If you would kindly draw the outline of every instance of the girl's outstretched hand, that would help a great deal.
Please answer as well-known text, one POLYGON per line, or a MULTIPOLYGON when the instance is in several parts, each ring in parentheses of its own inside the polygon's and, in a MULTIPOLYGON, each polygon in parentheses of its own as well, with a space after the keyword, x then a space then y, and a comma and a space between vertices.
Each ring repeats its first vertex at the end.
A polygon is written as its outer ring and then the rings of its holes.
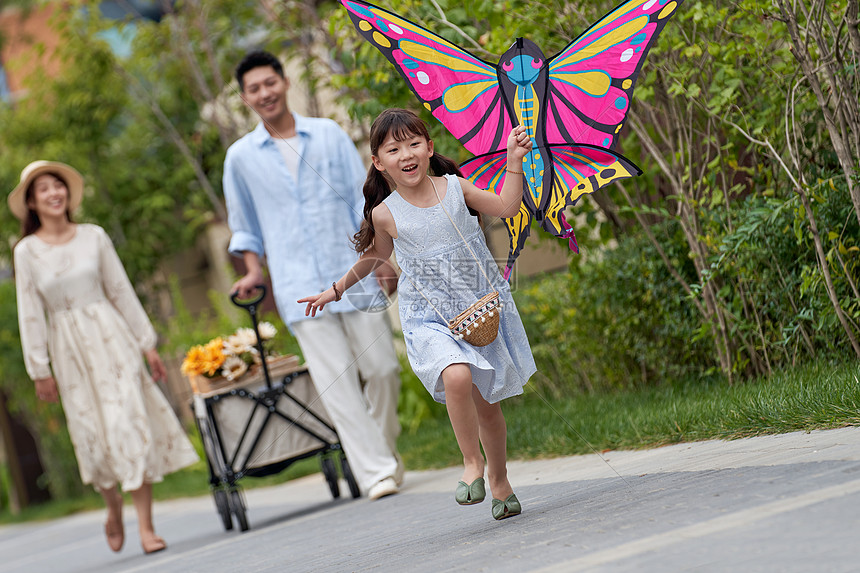
POLYGON ((532 149, 532 141, 527 132, 524 126, 520 125, 513 128, 509 136, 507 143, 507 152, 509 159, 514 159, 521 162, 523 157, 532 149))
POLYGON ((329 303, 336 300, 336 295, 332 287, 317 295, 302 298, 297 301, 299 303, 307 303, 305 314, 307 316, 315 317, 317 311, 322 311, 324 306, 329 303))

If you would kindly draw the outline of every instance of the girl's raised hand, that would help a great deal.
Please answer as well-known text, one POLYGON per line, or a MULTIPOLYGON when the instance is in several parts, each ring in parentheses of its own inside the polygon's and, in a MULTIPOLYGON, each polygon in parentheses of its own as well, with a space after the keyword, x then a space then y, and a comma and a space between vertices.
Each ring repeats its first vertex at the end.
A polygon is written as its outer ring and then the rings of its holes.
POLYGON ((520 125, 513 128, 509 136, 507 143, 507 149, 508 157, 521 161, 524 156, 532 149, 532 141, 527 132, 524 126, 520 125))

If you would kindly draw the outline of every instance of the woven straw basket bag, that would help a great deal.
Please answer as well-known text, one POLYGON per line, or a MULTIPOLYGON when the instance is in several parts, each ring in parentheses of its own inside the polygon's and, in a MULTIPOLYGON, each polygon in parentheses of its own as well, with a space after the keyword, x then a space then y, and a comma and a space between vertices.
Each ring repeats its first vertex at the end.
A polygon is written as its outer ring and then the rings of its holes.
MULTIPOLYGON (((446 319, 410 278, 413 285, 448 326, 455 338, 462 340, 474 346, 486 346, 496 339, 500 322, 500 317, 503 307, 499 293, 495 290, 484 296, 450 321, 446 319)), ((492 284, 482 265, 444 206, 436 188, 435 182, 431 178, 430 180, 440 205, 471 253, 488 284, 492 284)))
POLYGON ((478 347, 485 346, 494 341, 497 336, 502 306, 498 292, 494 291, 483 297, 460 314, 449 323, 449 328, 456 337, 478 347))

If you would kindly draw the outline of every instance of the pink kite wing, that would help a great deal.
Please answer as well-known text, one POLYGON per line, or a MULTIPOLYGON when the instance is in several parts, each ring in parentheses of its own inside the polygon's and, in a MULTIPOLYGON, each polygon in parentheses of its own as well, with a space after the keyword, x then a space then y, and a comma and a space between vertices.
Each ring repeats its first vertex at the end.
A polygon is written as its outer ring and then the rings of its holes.
POLYGON ((615 181, 640 175, 642 171, 633 163, 623 156, 608 149, 587 145, 568 145, 563 144, 549 146, 556 178, 559 182, 561 192, 567 205, 574 205, 583 195, 592 193, 615 181))
MULTIPOLYGON (((539 206, 537 210, 541 227, 548 232, 560 238, 573 238, 573 230, 567 222, 564 213, 568 206, 574 205, 583 195, 592 193, 617 180, 631 177, 641 174, 641 170, 624 157, 608 149, 587 145, 560 144, 547 146, 541 153, 548 158, 552 171, 551 189, 539 206)), ((573 242, 570 247, 575 250, 579 250, 573 242)))
POLYGON ((506 172, 507 157, 506 150, 502 150, 477 156, 467 161, 460 166, 463 176, 471 181, 480 188, 489 190, 498 194, 500 192, 506 172))
MULTIPOLYGON (((474 157, 460 166, 461 173, 478 187, 496 193, 500 192, 505 179, 507 162, 507 154, 505 150, 474 157)), ((523 196, 523 200, 518 214, 511 218, 503 219, 509 236, 509 253, 504 274, 507 281, 514 263, 523 248, 530 233, 530 226, 535 210, 535 206, 530 200, 531 193, 525 192, 523 196)))
POLYGON ((549 92, 547 98, 548 114, 546 136, 549 144, 574 142, 614 148, 620 131, 628 113, 635 82, 647 54, 680 2, 675 0, 628 0, 618 6, 576 39, 549 61, 549 92))
MULTIPOLYGON (((610 150, 594 146, 559 144, 536 149, 536 153, 542 156, 551 171, 551 191, 542 195, 540 204, 535 204, 529 185, 524 185, 523 203, 519 215, 505 221, 511 243, 507 266, 509 270, 525 244, 531 220, 536 220, 544 230, 560 238, 568 239, 572 250, 578 251, 573 229, 566 220, 564 212, 567 207, 575 204, 583 195, 592 193, 614 181, 639 175, 642 171, 626 158, 610 150)), ((507 162, 506 153, 501 151, 476 157, 460 166, 462 174, 478 187, 493 190, 500 190, 505 178, 507 162)))
POLYGON ((395 14, 360 0, 341 0, 358 31, 391 62, 426 108, 472 153, 480 154, 504 148, 512 124, 499 90, 496 66, 488 63, 429 31, 395 14))
POLYGON ((568 206, 575 205, 583 195, 592 193, 617 180, 640 175, 642 171, 626 158, 608 149, 587 145, 571 145, 561 144, 548 146, 543 153, 550 158, 553 171, 552 186, 547 202, 542 204, 538 211, 543 215, 540 219, 541 227, 548 232, 562 239, 568 239, 570 249, 578 253, 579 249, 573 229, 566 219, 565 212, 568 206))
POLYGON ((635 82, 646 56, 666 24, 683 0, 625 0, 555 56, 547 59, 540 48, 527 38, 517 38, 495 65, 486 62, 450 42, 397 15, 360 0, 341 0, 358 31, 388 58, 423 104, 475 157, 460 168, 479 187, 499 191, 505 179, 505 146, 513 125, 522 125, 532 140, 532 148, 523 160, 523 200, 519 215, 505 221, 511 241, 507 272, 522 249, 533 221, 555 236, 568 239, 572 249, 577 250, 573 230, 564 217, 564 210, 583 196, 619 179, 640 174, 639 168, 613 151, 629 110, 635 82))
POLYGON ((542 208, 544 215, 541 225, 547 231, 561 238, 573 238, 571 249, 577 250, 573 236, 573 230, 567 222, 564 213, 567 207, 575 205, 583 195, 590 194, 617 180, 641 175, 641 170, 633 163, 619 154, 607 149, 588 145, 570 145, 562 144, 549 146, 547 154, 551 156, 554 173, 552 192, 549 201, 542 208))

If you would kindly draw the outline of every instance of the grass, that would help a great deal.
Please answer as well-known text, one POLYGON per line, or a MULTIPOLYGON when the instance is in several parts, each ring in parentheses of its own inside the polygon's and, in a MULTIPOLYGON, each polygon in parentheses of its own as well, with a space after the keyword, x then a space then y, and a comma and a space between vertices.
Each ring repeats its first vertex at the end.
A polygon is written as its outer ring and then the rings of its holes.
MULTIPOLYGON (((548 396, 531 386, 524 395, 504 402, 503 407, 508 427, 508 451, 511 459, 529 459, 591 453, 614 449, 639 449, 676 443, 715 439, 733 439, 757 435, 860 425, 860 362, 830 364, 822 361, 802 368, 776 374, 772 377, 728 386, 720 377, 678 382, 658 387, 615 392, 610 394, 575 395, 562 398, 548 396)), ((407 467, 411 469, 445 467, 463 463, 443 408, 442 413, 423 423, 418 431, 404 434, 398 442, 407 467)))
MULTIPOLYGON (((503 406, 508 426, 508 449, 511 459, 530 459, 589 453, 613 449, 639 449, 675 443, 713 439, 733 439, 756 435, 860 425, 860 363, 855 361, 838 364, 820 361, 807 366, 776 374, 772 377, 728 386, 723 379, 717 377, 668 383, 658 388, 645 388, 602 394, 550 397, 530 385, 524 395, 504 402, 503 406)), ((423 420, 417 428, 404 431, 399 440, 399 448, 408 469, 415 470, 445 467, 460 464, 462 460, 443 405, 431 404, 423 413, 423 420)), ((165 499, 209 494, 208 475, 204 461, 166 477, 164 482, 154 487, 155 499, 165 499)), ((102 508, 100 497, 94 493, 79 499, 48 503, 25 509, 18 517, 0 511, 0 524, 54 518, 81 510, 102 508)), ((246 488, 272 485, 319 471, 319 462, 313 458, 297 462, 279 474, 263 478, 245 478, 239 483, 246 488)), ((199 437, 193 432, 192 440, 200 452, 199 437)))

